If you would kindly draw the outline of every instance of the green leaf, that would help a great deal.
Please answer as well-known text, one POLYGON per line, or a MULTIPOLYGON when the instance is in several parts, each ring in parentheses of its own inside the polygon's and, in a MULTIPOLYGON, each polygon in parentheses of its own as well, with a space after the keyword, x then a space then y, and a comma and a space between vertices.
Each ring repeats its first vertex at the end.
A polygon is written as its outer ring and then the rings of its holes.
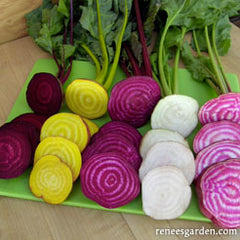
POLYGON ((61 13, 67 18, 71 17, 70 16, 70 0, 59 0, 58 4, 57 11, 61 13))

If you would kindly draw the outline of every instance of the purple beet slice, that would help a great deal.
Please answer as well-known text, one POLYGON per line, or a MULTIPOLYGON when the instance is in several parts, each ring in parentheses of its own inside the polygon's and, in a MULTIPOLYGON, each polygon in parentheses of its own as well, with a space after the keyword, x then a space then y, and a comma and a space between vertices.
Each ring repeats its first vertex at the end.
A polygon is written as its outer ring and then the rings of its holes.
POLYGON ((195 159, 196 171, 195 176, 195 180, 198 180, 197 179, 204 170, 211 165, 215 163, 235 158, 240 158, 240 141, 234 141, 228 140, 230 141, 223 141, 217 142, 201 150, 197 155, 195 159))
POLYGON ((101 154, 96 154, 89 159, 81 169, 80 177, 82 190, 83 194, 88 198, 96 202, 103 207, 111 209, 123 206, 127 204, 133 200, 139 195, 140 191, 140 181, 136 172, 131 165, 126 162, 119 154, 107 153, 99 153, 101 154))
POLYGON ((104 135, 108 133, 116 133, 124 137, 130 142, 138 149, 142 138, 141 134, 139 133, 137 129, 130 125, 126 123, 118 121, 110 121, 101 127, 97 133, 93 136, 92 141, 92 142, 98 139, 99 137, 104 135))
POLYGON ((53 75, 49 73, 47 73, 41 72, 43 73, 38 73, 33 76, 28 86, 26 94, 28 104, 33 111, 38 114, 42 114, 48 116, 52 115, 58 112, 60 109, 62 105, 63 99, 63 95, 62 86, 58 79, 53 75))
POLYGON ((231 228, 231 229, 240 227, 240 158, 236 159, 231 159, 214 164, 207 168, 203 173, 198 179, 196 187, 199 202, 199 206, 201 211, 207 218, 211 219, 213 223, 222 228, 231 228))
POLYGON ((142 162, 142 161, 141 157, 137 149, 127 140, 123 137, 118 134, 114 133, 109 133, 100 137, 85 149, 82 156, 82 161, 84 165, 92 155, 99 153, 109 152, 118 153, 124 158, 125 162, 126 161, 132 165, 137 172, 142 162))
POLYGON ((14 178, 19 176, 24 173, 25 170, 30 166, 31 162, 31 154, 32 154, 30 141, 29 140, 23 133, 16 131, 12 129, 2 129, 0 132, 0 178, 7 179, 14 178))
POLYGON ((47 116, 34 113, 26 113, 22 114, 13 119, 12 122, 18 121, 25 122, 29 122, 35 126, 40 131, 43 124, 46 120, 48 118, 47 116))

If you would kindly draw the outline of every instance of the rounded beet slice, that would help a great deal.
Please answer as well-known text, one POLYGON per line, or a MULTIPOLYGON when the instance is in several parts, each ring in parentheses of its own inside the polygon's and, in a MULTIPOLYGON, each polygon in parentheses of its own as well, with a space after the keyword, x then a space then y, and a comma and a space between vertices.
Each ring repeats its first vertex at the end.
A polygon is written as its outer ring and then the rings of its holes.
POLYGON ((222 228, 240 228, 240 158, 236 159, 230 159, 222 162, 216 163, 207 168, 203 173, 198 179, 196 187, 199 203, 199 207, 202 212, 207 218, 211 219, 213 223, 222 228))
POLYGON ((27 89, 26 95, 28 104, 35 113, 49 116, 52 115, 56 113, 60 110, 63 100, 63 93, 61 84, 55 76, 49 73, 38 73, 33 76, 33 77, 30 82, 27 89))
POLYGON ((120 135, 124 137, 130 142, 138 149, 142 138, 141 134, 139 133, 137 129, 126 123, 118 121, 110 121, 101 127, 97 133, 93 136, 92 141, 92 142, 96 140, 100 137, 108 133, 115 133, 120 135))
POLYGON ((25 122, 29 122, 35 126, 40 131, 43 124, 46 121, 47 117, 47 116, 34 113, 25 113, 23 114, 18 116, 11 121, 13 122, 18 121, 25 122))
POLYGON ((29 140, 23 133, 16 131, 12 129, 2 129, 0 132, 0 178, 7 179, 14 178, 19 176, 30 166, 31 162, 31 154, 32 154, 30 141, 29 140))
POLYGON ((115 208, 123 206, 127 204, 133 200, 139 195, 140 191, 140 182, 138 176, 136 172, 119 154, 107 153, 102 153, 94 155, 90 158, 82 168, 80 175, 82 191, 86 197, 96 202, 100 205, 106 208, 115 208))
POLYGON ((127 123, 135 127, 140 127, 148 121, 155 106, 159 100, 161 95, 160 88, 157 82, 150 77, 144 76, 134 76, 121 81, 114 86, 112 90, 108 105, 108 110, 110 117, 114 120, 122 121, 127 123))
POLYGON ((123 157, 123 159, 132 165, 137 172, 142 162, 142 160, 140 154, 139 154, 137 149, 127 140, 123 137, 118 134, 114 133, 108 133, 98 138, 98 140, 94 142, 85 149, 82 156, 83 162, 84 165, 92 155, 93 156, 94 154, 107 152, 118 153, 123 157))

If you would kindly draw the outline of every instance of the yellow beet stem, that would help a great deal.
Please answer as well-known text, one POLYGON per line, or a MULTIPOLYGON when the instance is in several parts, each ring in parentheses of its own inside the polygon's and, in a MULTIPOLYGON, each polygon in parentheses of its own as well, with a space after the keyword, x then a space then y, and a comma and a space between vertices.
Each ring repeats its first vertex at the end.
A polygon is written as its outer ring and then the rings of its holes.
POLYGON ((30 174, 29 181, 29 185, 30 189, 35 196, 42 199, 46 202, 52 204, 59 204, 63 202, 69 195, 72 189, 73 183, 72 173, 69 167, 64 163, 57 157, 53 155, 46 155, 39 160, 34 166, 30 174))

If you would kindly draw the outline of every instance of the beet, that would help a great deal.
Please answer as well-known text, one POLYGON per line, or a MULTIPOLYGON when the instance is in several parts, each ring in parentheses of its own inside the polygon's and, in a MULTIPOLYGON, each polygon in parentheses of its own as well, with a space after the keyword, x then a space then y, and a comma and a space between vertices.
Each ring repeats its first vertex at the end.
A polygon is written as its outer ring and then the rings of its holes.
POLYGON ((28 104, 33 111, 38 114, 42 114, 48 116, 52 115, 58 112, 60 109, 62 105, 63 99, 63 95, 62 86, 58 79, 53 75, 49 73, 36 73, 32 78, 28 86, 26 94, 28 104))
POLYGON ((236 159, 231 159, 214 164, 207 168, 203 173, 198 179, 196 187, 199 202, 199 206, 201 211, 207 218, 211 219, 213 223, 222 228, 231 228, 231 229, 240 227, 240 158, 236 159))
POLYGON ((137 129, 126 123, 118 121, 110 121, 104 125, 99 129, 98 133, 96 133, 92 139, 92 142, 96 141, 98 138, 108 133, 115 133, 120 135, 127 139, 130 142, 138 149, 142 138, 141 134, 139 133, 137 129))
POLYGON ((95 154, 100 153, 108 152, 117 153, 121 154, 121 155, 124 159, 126 161, 132 165, 137 172, 141 164, 142 160, 138 152, 138 151, 130 142, 120 135, 115 133, 108 133, 100 137, 85 149, 83 153, 82 158, 83 164, 85 164, 89 159, 89 158, 95 154))
POLYGON ((195 158, 196 168, 195 180, 198 180, 197 179, 202 172, 208 167, 213 164, 219 162, 233 158, 240 158, 240 141, 235 141, 227 140, 225 141, 220 141, 210 145, 199 152, 195 158))
POLYGON ((139 195, 140 191, 140 182, 137 174, 130 164, 127 163, 119 154, 109 153, 99 153, 101 154, 96 154, 89 159, 82 168, 80 175, 82 191, 85 196, 90 199, 96 202, 100 205, 106 208, 115 208, 123 206, 127 204, 133 200, 139 195))
POLYGON ((204 148, 216 142, 226 140, 240 140, 240 125, 230 121, 224 120, 222 121, 209 123, 204 125, 199 131, 196 135, 193 142, 193 148, 195 152, 196 153, 197 153, 204 148))
POLYGON ((150 77, 144 76, 134 76, 121 81, 114 86, 112 90, 108 105, 108 110, 110 117, 114 120, 122 121, 127 123, 135 127, 140 127, 144 125, 148 121, 155 106, 159 100, 161 95, 160 88, 157 82, 150 77))
POLYGON ((29 122, 31 123, 40 131, 43 124, 46 121, 47 117, 47 116, 34 113, 25 113, 23 114, 18 116, 11 121, 13 122, 18 121, 25 122, 29 122))
POLYGON ((20 132, 13 129, 2 128, 0 132, 0 178, 7 179, 14 178, 19 176, 24 173, 25 170, 30 166, 31 162, 31 156, 32 154, 30 141, 26 135, 20 132))

